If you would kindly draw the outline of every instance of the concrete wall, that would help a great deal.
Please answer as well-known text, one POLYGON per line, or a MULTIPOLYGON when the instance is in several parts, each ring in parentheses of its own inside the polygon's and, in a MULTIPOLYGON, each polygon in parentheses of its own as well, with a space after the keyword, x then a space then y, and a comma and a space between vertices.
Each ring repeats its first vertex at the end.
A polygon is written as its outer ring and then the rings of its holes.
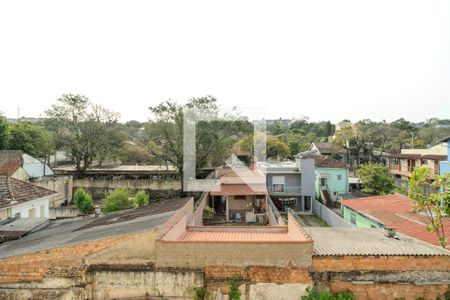
POLYGON ((77 208, 72 207, 66 206, 68 207, 50 207, 49 210, 49 219, 66 218, 73 218, 83 213, 77 208))
POLYGON ((106 189, 108 190, 120 188, 127 189, 140 189, 163 190, 181 190, 181 184, 180 180, 118 180, 106 180, 74 179, 74 188, 82 187, 87 189, 94 188, 106 189))
POLYGON ((34 185, 38 186, 57 192, 56 194, 52 195, 49 199, 51 207, 59 207, 64 200, 68 199, 70 202, 72 198, 73 180, 72 176, 48 176, 48 177, 37 179, 39 180, 33 180, 30 182, 34 185))
POLYGON ((11 207, 11 215, 12 217, 19 213, 21 218, 29 218, 30 209, 34 209, 35 213, 35 217, 37 217, 44 218, 42 217, 48 218, 49 216, 49 197, 44 197, 37 199, 33 200, 20 204, 11 207), (41 206, 43 206, 43 216, 41 213, 41 206))
POLYGON ((222 264, 226 265, 247 266, 255 265, 268 266, 277 266, 284 267, 288 265, 298 267, 306 267, 311 264, 312 242, 300 243, 240 243, 236 242, 230 243, 198 242, 160 241, 157 244, 157 266, 164 267, 197 268, 202 268, 211 265, 222 264))
POLYGON ((314 159, 300 159, 300 163, 302 180, 301 182, 302 194, 304 196, 309 196, 313 198, 315 194, 315 163, 314 159))
POLYGON ((337 214, 332 210, 328 208, 317 200, 313 200, 313 210, 314 214, 327 223, 329 226, 334 227, 344 227, 351 228, 356 226, 352 224, 349 222, 351 221, 347 221, 337 214))

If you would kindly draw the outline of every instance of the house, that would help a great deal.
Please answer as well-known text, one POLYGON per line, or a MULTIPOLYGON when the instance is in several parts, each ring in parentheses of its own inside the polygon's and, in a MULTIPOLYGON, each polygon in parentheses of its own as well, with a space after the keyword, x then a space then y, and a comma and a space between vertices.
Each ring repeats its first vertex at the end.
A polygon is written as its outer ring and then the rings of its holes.
POLYGON ((266 176, 266 184, 269 195, 275 205, 280 210, 284 210, 288 207, 298 211, 306 211, 310 212, 312 209, 312 200, 315 194, 315 184, 314 161, 313 159, 305 158, 307 159, 297 158, 295 162, 260 163, 258 166, 266 176))
POLYGON ((257 222, 257 215, 264 219, 260 221, 265 223, 266 217, 267 199, 268 193, 265 184, 265 176, 257 169, 245 169, 243 170, 226 168, 219 171, 219 181, 209 192, 209 206, 214 208, 217 216, 224 216, 227 222, 231 220, 238 221, 245 220, 245 222, 257 222))
POLYGON ((401 149, 400 153, 387 154, 387 166, 393 176, 399 179, 408 180, 411 174, 416 167, 425 166, 429 171, 430 177, 440 174, 440 162, 447 160, 447 144, 442 143, 427 149, 401 149))
MULTIPOLYGON (((347 151, 342 147, 338 145, 331 143, 313 142, 310 146, 308 153, 310 154, 316 154, 329 156, 344 163, 348 163, 347 151)), ((309 154, 305 153, 303 154, 309 154)))
POLYGON ((441 140, 442 143, 446 143, 447 149, 446 148, 447 159, 442 161, 440 161, 440 174, 441 176, 445 174, 446 173, 450 173, 450 136, 447 137, 441 140))
POLYGON ((4 175, 0 175, 0 220, 4 220, 12 217, 17 218, 49 218, 49 201, 51 196, 56 193, 44 188, 36 186, 30 183, 16 179, 12 177, 4 175))
POLYGON ((315 165, 315 174, 316 178, 315 183, 315 195, 316 199, 322 199, 323 203, 332 208, 332 202, 338 201, 338 196, 349 192, 349 166, 329 156, 321 155, 316 154, 316 155, 301 156, 304 158, 309 158, 314 159, 315 165))
MULTIPOLYGON (((413 202, 409 197, 397 194, 392 195, 366 197, 358 199, 345 200, 341 200, 342 210, 344 219, 360 228, 392 228, 396 231, 409 236, 433 245, 439 246, 439 242, 434 233, 427 231, 426 227, 430 221, 424 213, 417 213, 413 211, 413 202)), ((450 219, 446 217, 444 232, 445 230, 447 239, 450 239, 450 219)))
POLYGON ((73 180, 72 176, 67 175, 63 176, 57 176, 47 164, 19 150, 0 150, 0 174, 6 175, 16 179, 28 182, 33 184, 56 192, 50 197, 50 206, 53 207, 59 206, 63 203, 71 200, 72 196, 73 180))

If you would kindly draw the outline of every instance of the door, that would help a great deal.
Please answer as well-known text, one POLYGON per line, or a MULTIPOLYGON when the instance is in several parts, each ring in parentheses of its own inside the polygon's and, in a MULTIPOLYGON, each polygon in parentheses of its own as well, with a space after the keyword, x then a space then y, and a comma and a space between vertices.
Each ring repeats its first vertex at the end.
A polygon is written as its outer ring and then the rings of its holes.
POLYGON ((34 206, 33 208, 29 209, 29 218, 35 218, 36 216, 36 209, 34 206))
POLYGON ((326 185, 327 179, 325 178, 320 178, 320 186, 322 187, 326 187, 326 185))

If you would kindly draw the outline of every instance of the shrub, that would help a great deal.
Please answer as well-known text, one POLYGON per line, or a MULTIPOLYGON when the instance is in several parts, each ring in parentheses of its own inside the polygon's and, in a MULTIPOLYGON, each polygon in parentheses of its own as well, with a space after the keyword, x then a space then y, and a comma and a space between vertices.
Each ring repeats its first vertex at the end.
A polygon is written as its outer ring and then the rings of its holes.
POLYGON ((75 192, 73 196, 75 206, 80 209, 83 213, 87 213, 91 212, 94 208, 93 203, 92 196, 83 189, 82 188, 78 188, 75 192))
POLYGON ((302 296, 300 300, 354 300, 354 297, 351 291, 346 290, 342 291, 339 292, 334 295, 330 292, 322 288, 316 289, 312 289, 308 287, 306 290, 308 294, 306 296, 302 296))
POLYGON ((232 300, 240 300, 241 296, 241 291, 240 293, 238 282, 239 284, 239 277, 235 276, 233 276, 229 281, 230 293, 229 298, 232 300))
POLYGON ((209 292, 202 287, 197 287, 199 288, 194 288, 194 300, 204 300, 208 299, 209 295, 209 292))
POLYGON ((134 203, 135 203, 137 207, 141 207, 145 206, 149 204, 149 198, 145 191, 140 191, 135 195, 134 199, 134 203))
POLYGON ((214 208, 212 208, 208 206, 206 206, 203 211, 203 219, 204 221, 208 221, 212 220, 215 214, 215 212, 214 208))
POLYGON ((117 189, 107 194, 106 198, 103 200, 102 207, 102 211, 105 212, 109 212, 131 208, 133 206, 133 202, 130 198, 129 192, 127 190, 123 189, 117 189))

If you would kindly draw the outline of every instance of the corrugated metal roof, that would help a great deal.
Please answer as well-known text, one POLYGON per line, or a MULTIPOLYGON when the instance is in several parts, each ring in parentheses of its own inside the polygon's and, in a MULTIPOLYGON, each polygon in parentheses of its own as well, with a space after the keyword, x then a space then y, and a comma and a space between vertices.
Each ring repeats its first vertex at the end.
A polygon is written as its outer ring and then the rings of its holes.
POLYGON ((55 174, 53 172, 48 165, 44 163, 25 153, 23 153, 23 168, 27 174, 29 178, 33 178, 45 176, 51 176, 55 174))
POLYGON ((424 255, 428 256, 445 255, 450 255, 450 251, 423 242, 402 234, 397 234, 399 239, 386 237, 386 230, 378 228, 353 228, 309 227, 305 229, 313 240, 313 255, 320 256, 329 256, 350 255, 359 256, 382 255, 424 255))

